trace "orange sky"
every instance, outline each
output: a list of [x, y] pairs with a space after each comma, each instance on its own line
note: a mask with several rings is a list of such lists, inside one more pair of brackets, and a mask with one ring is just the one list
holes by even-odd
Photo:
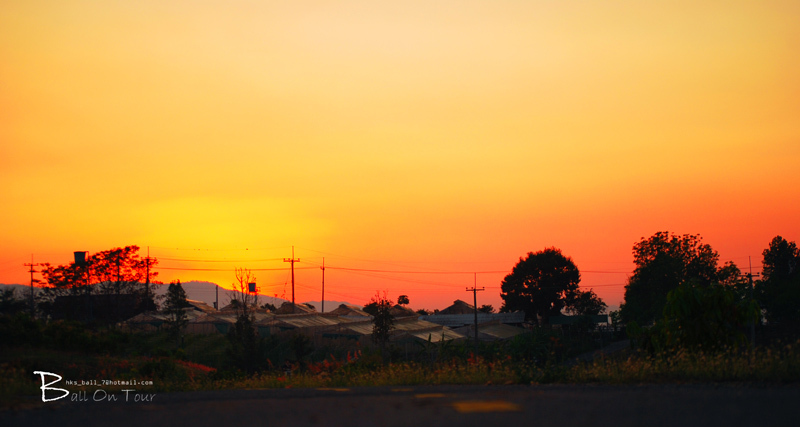
[[[680, 1], [664, 3], [632, 1], [426, 1], [278, 2], [118, 1], [11, 1], [0, 6], [0, 283], [28, 283], [24, 262], [68, 263], [74, 250], [99, 251], [135, 243], [160, 258], [230, 261], [226, 263], [161, 261], [161, 267], [281, 269], [294, 244], [300, 267], [333, 266], [374, 270], [457, 271], [465, 274], [415, 274], [326, 271], [326, 297], [363, 304], [378, 290], [409, 295], [414, 308], [443, 308], [457, 298], [468, 299], [474, 271], [509, 271], [521, 255], [551, 246], [561, 248], [583, 271], [583, 281], [614, 307], [621, 301], [633, 243], [660, 230], [702, 235], [727, 261], [760, 264], [762, 251], [774, 235], [800, 241], [800, 3], [793, 1]], [[232, 271], [160, 270], [161, 279], [210, 280], [227, 287], [234, 279]], [[478, 274], [479, 302], [500, 306], [499, 286], [503, 273]], [[319, 300], [320, 269], [298, 270], [298, 300]], [[263, 293], [282, 295], [287, 271], [256, 271]]]

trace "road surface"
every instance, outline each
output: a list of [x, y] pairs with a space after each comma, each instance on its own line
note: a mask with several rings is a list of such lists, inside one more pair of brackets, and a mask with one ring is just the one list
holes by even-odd
[[800, 425], [800, 386], [682, 385], [650, 385], [628, 386], [588, 385], [496, 386], [438, 386], [319, 389], [242, 390], [176, 393], [161, 393], [136, 401], [131, 393], [127, 403], [119, 392], [115, 402], [93, 400], [91, 392], [86, 395], [88, 401], [72, 402], [67, 399], [43, 403], [38, 399], [20, 408], [0, 412], [0, 425], [49, 426], [205, 426], [234, 427], [248, 425], [291, 426], [451, 426], [557, 426], [562, 427], [585, 426], [795, 426]]

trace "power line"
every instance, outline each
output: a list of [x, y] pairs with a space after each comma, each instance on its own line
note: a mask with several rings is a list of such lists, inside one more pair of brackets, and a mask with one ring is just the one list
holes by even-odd
[[474, 273], [483, 274], [493, 274], [508, 273], [508, 270], [486, 271], [419, 271], [397, 270], [386, 270], [368, 269], [364, 269], [341, 267], [335, 267], [327, 266], [326, 269], [349, 271], [384, 273], [401, 274], [476, 274]]
[[[225, 272], [234, 271], [233, 268], [220, 269], [208, 268], [192, 268], [170, 267], [165, 267], [157, 266], [152, 269], [164, 270], [187, 271], [210, 271]], [[288, 271], [292, 269], [287, 267], [288, 268], [248, 268], [248, 270], [253, 271]], [[294, 270], [300, 270], [317, 269], [317, 267], [295, 267]]]
[[186, 251], [211, 252], [220, 252], [251, 251], [256, 251], [275, 250], [288, 248], [286, 246], [266, 248], [237, 248], [219, 249], [197, 248], [185, 248], [167, 247], [163, 247], [151, 246], [152, 248], [170, 250]]
[[255, 262], [278, 261], [282, 260], [283, 258], [256, 259], [254, 260], [207, 260], [193, 259], [171, 258], [157, 258], [160, 260], [172, 261], [189, 262], [199, 262], [218, 263], [237, 262], [242, 263]]

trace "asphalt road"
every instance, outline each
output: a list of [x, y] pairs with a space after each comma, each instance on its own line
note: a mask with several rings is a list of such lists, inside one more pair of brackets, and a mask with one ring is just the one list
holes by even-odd
[[93, 401], [91, 392], [87, 394], [88, 401], [72, 402], [67, 399], [44, 403], [37, 400], [24, 408], [0, 411], [0, 426], [51, 426], [199, 426], [235, 427], [247, 425], [292, 426], [414, 426], [425, 425], [448, 426], [557, 426], [561, 427], [586, 426], [800, 426], [800, 386], [664, 385], [614, 386], [570, 385], [516, 386], [442, 386], [333, 389], [244, 390], [155, 394], [150, 401], [135, 401], [133, 394], [129, 394], [129, 402], [121, 392], [116, 402]]

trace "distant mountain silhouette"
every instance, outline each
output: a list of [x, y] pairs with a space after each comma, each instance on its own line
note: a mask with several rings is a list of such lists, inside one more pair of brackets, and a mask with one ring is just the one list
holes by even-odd
[[[218, 285], [212, 282], [200, 281], [181, 282], [182, 286], [187, 295], [187, 299], [195, 300], [204, 302], [213, 307], [217, 297], [216, 289]], [[268, 303], [278, 307], [286, 301], [285, 299], [259, 294], [258, 299], [259, 306]], [[222, 307], [228, 305], [231, 299], [230, 295], [234, 291], [219, 287], [219, 306]], [[167, 293], [168, 284], [155, 286], [155, 294], [160, 296]]]
[[[213, 307], [216, 297], [216, 290], [217, 284], [205, 281], [190, 281], [180, 283], [187, 294], [187, 299], [201, 301]], [[279, 308], [284, 302], [289, 302], [288, 300], [262, 294], [259, 294], [258, 299], [259, 306], [269, 302]], [[0, 290], [4, 290], [8, 288], [14, 288], [18, 297], [22, 296], [23, 292], [27, 292], [30, 287], [29, 285], [15, 284], [0, 284]], [[333, 311], [342, 304], [352, 305], [361, 308], [361, 305], [351, 303], [344, 301], [337, 301], [325, 300], [325, 312]], [[219, 287], [219, 302], [221, 308], [229, 304], [231, 291], [225, 288]], [[167, 294], [168, 284], [162, 285], [153, 285], [155, 294], [158, 296]], [[320, 301], [306, 301], [313, 306], [319, 312], [322, 306]]]
[[[202, 301], [213, 307], [216, 297], [216, 284], [211, 282], [201, 281], [190, 281], [181, 283], [187, 295], [187, 299]], [[284, 302], [290, 302], [290, 300], [262, 294], [258, 294], [258, 301], [259, 305], [270, 303], [279, 308]], [[221, 308], [229, 304], [231, 290], [219, 287], [219, 302]], [[334, 310], [341, 304], [353, 305], [360, 307], [362, 306], [346, 302], [325, 300], [325, 312]], [[168, 285], [157, 285], [156, 290], [156, 295], [161, 295], [166, 293]], [[321, 308], [321, 301], [306, 301], [314, 306], [318, 312]]]

